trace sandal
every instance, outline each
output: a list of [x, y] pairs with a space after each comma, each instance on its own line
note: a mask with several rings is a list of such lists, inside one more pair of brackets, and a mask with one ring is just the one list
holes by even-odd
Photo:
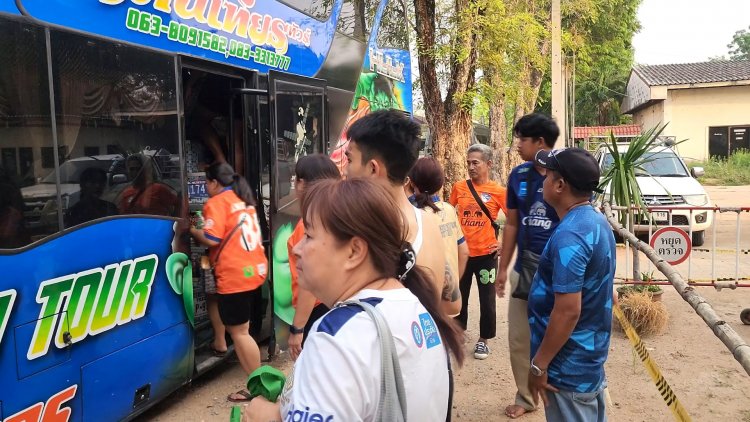
[[[227, 400], [231, 402], [247, 402], [251, 401], [254, 397], [254, 396], [250, 394], [247, 390], [243, 389], [238, 391], [234, 393], [232, 393], [227, 396]], [[232, 396], [240, 396], [239, 398]]]
[[216, 357], [222, 358], [226, 356], [228, 352], [228, 350], [222, 351], [215, 349], [212, 345], [208, 347], [211, 351], [213, 356]]

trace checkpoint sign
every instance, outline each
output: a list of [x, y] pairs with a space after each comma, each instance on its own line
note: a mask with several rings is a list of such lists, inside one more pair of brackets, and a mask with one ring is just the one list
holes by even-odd
[[685, 261], [691, 253], [691, 241], [688, 235], [684, 230], [674, 227], [665, 227], [656, 231], [652, 236], [650, 241], [650, 245], [662, 259], [672, 265], [676, 265]]

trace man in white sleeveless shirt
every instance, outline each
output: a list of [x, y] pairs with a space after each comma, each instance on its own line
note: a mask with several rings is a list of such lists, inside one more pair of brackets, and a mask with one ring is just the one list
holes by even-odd
[[406, 236], [417, 254], [417, 264], [428, 270], [439, 292], [450, 292], [442, 296], [443, 309], [450, 315], [460, 312], [461, 302], [456, 281], [449, 277], [452, 286], [445, 286], [447, 271], [452, 271], [445, 259], [444, 248], [439, 226], [439, 221], [434, 214], [418, 209], [411, 204], [403, 188], [408, 173], [418, 158], [418, 151], [420, 128], [402, 112], [395, 110], [382, 110], [370, 114], [355, 122], [349, 129], [347, 135], [350, 141], [346, 153], [348, 163], [345, 174], [347, 178], [369, 177], [386, 187], [398, 204], [408, 226]]

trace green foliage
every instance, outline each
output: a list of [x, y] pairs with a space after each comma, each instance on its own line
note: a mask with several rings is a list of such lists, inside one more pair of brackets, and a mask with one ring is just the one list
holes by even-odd
[[744, 29], [735, 32], [731, 43], [726, 46], [730, 50], [729, 52], [731, 60], [750, 60], [750, 32]]
[[[624, 95], [633, 60], [632, 37], [641, 28], [637, 18], [637, 8], [642, 0], [589, 0], [585, 7], [579, 6], [574, 13], [565, 16], [563, 25], [566, 32], [564, 46], [569, 62], [575, 69], [575, 124], [581, 126], [606, 125], [615, 125], [627, 122], [620, 114], [620, 105]], [[537, 106], [537, 111], [548, 112], [551, 108], [550, 99], [550, 77], [546, 77], [542, 88]]]
[[[614, 135], [610, 132], [610, 139], [606, 144], [607, 148], [613, 159], [613, 164], [604, 173], [600, 186], [605, 192], [605, 200], [614, 205], [636, 207], [642, 218], [649, 218], [645, 212], [646, 206], [643, 200], [641, 191], [636, 178], [636, 174], [648, 173], [642, 166], [652, 160], [646, 154], [651, 148], [657, 145], [658, 137], [667, 125], [663, 124], [650, 129], [632, 140], [627, 150], [622, 154], [618, 149], [617, 141]], [[620, 223], [626, 227], [628, 212], [619, 212]]]
[[654, 270], [649, 272], [641, 272], [641, 281], [649, 283], [647, 284], [625, 285], [617, 288], [618, 293], [625, 295], [632, 293], [641, 293], [646, 292], [653, 293], [662, 292], [661, 286], [657, 285], [650, 284], [654, 279]]
[[642, 292], [656, 293], [662, 291], [661, 287], [659, 285], [641, 284], [636, 285], [629, 285], [618, 288], [617, 291], [622, 294], [626, 295], [630, 293], [644, 293]]
[[477, 67], [483, 71], [477, 82], [477, 91], [479, 104], [488, 104], [502, 99], [505, 103], [513, 104], [522, 99], [533, 98], [534, 94], [528, 80], [528, 68], [534, 68], [546, 73], [549, 66], [549, 57], [541, 51], [540, 46], [549, 36], [547, 28], [549, 16], [543, 1], [538, 0], [520, 1], [482, 0], [482, 12], [477, 21], [477, 26], [482, 29], [478, 32], [477, 47]]
[[727, 158], [723, 158], [713, 157], [708, 160], [701, 162], [691, 162], [688, 167], [701, 167], [705, 169], [705, 174], [701, 179], [701, 183], [705, 185], [726, 186], [731, 186], [750, 185], [750, 151], [746, 150], [738, 150]]

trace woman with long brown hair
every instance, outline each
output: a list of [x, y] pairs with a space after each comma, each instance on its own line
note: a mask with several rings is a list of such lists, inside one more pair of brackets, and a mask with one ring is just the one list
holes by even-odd
[[[404, 419], [412, 421], [444, 421], [450, 409], [450, 385], [449, 352], [459, 364], [463, 361], [462, 334], [452, 320], [441, 310], [434, 284], [420, 267], [415, 266], [415, 253], [405, 239], [403, 217], [396, 202], [385, 188], [365, 179], [347, 180], [320, 180], [307, 188], [301, 205], [306, 237], [294, 248], [301, 285], [333, 309], [315, 323], [278, 403], [271, 403], [260, 397], [253, 400], [247, 412], [251, 420], [309, 419], [320, 420], [371, 421], [385, 417], [379, 412], [389, 403], [393, 404], [393, 396], [380, 394], [383, 380], [402, 382], [399, 398]], [[388, 371], [390, 359], [381, 358], [381, 351], [395, 350], [399, 370]], [[374, 315], [360, 307], [363, 302], [374, 307]], [[385, 325], [391, 333], [379, 336], [378, 332]], [[392, 350], [385, 342], [392, 341]]]
[[461, 299], [458, 283], [465, 270], [469, 255], [469, 251], [459, 224], [455, 208], [450, 204], [441, 200], [438, 194], [444, 184], [445, 178], [443, 170], [439, 162], [433, 157], [420, 157], [410, 171], [405, 186], [405, 190], [412, 204], [421, 209], [430, 209], [439, 219], [440, 232], [443, 240], [447, 264], [442, 299], [453, 306], [447, 311], [456, 316], [461, 310]]

